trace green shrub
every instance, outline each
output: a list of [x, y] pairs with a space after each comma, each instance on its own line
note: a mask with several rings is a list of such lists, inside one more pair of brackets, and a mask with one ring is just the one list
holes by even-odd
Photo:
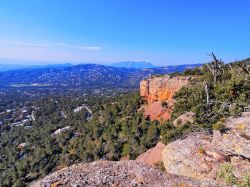
[[166, 171], [163, 161], [158, 161], [160, 162], [157, 162], [154, 164], [156, 168], [162, 171]]
[[226, 126], [222, 123], [224, 122], [219, 121], [217, 122], [214, 124], [213, 123], [212, 129], [215, 130], [221, 131], [221, 132], [225, 130], [226, 128]]

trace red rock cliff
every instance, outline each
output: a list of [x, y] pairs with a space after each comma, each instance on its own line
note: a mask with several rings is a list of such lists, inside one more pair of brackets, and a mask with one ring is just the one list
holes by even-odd
[[149, 102], [147, 103], [152, 103], [158, 101], [164, 101], [171, 100], [175, 92], [179, 91], [182, 87], [187, 85], [189, 82], [191, 78], [189, 77], [176, 77], [170, 78], [169, 74], [164, 76], [150, 78], [140, 82], [140, 93], [143, 98]]
[[[174, 94], [178, 91], [184, 86], [188, 85], [190, 81], [191, 77], [184, 77], [180, 76], [171, 78], [168, 74], [164, 76], [156, 77], [146, 79], [140, 82], [140, 95], [142, 96], [143, 100], [147, 101], [148, 106], [147, 104], [144, 108], [145, 113], [145, 116], [149, 116], [151, 120], [155, 120], [164, 121], [168, 120], [172, 116], [170, 116], [172, 109], [171, 109], [173, 105], [174, 101], [173, 98]], [[162, 101], [166, 101], [168, 104], [168, 108], [162, 106]]]

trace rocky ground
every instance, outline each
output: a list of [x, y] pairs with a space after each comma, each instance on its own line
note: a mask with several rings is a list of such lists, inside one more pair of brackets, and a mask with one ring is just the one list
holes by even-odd
[[140, 162], [134, 161], [100, 161], [87, 164], [82, 164], [74, 165], [64, 169], [55, 172], [47, 176], [43, 179], [31, 185], [33, 187], [48, 187], [63, 186], [67, 187], [71, 186], [78, 187], [82, 186], [95, 187], [103, 187], [107, 186], [114, 187], [159, 187], [163, 186], [170, 187], [174, 187], [205, 186], [222, 186], [211, 181], [191, 179], [191, 178], [168, 174]]
[[200, 133], [190, 134], [186, 138], [177, 140], [167, 145], [163, 150], [163, 161], [167, 172], [199, 179], [211, 179], [219, 181], [218, 173], [221, 168], [222, 164], [230, 164], [233, 169], [232, 171], [234, 176], [240, 181], [244, 175], [250, 173], [250, 114], [245, 114], [241, 117], [237, 118], [229, 118], [225, 123], [225, 130], [221, 132], [219, 131], [213, 131], [213, 134]]

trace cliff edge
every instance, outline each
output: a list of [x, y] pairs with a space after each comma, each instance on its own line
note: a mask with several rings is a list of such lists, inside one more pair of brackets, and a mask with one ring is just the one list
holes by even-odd
[[178, 91], [183, 87], [189, 84], [191, 78], [190, 76], [184, 77], [186, 76], [182, 76], [170, 77], [169, 75], [166, 75], [162, 76], [157, 76], [142, 80], [140, 83], [140, 94], [142, 98], [143, 101], [147, 104], [143, 107], [145, 116], [148, 116], [151, 120], [166, 121], [172, 116], [170, 115], [174, 104], [174, 100], [173, 98], [174, 94]]

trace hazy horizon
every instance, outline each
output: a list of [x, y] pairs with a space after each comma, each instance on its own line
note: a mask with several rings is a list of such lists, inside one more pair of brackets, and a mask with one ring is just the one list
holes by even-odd
[[204, 2], [193, 0], [187, 2], [167, 1], [158, 0], [154, 1], [119, 1], [111, 0], [103, 2], [95, 0], [88, 0], [84, 1], [76, 0], [71, 2], [55, 0], [34, 1], [30, 0], [19, 1], [11, 0], [0, 4], [0, 59], [9, 59], [15, 61], [21, 61], [26, 64], [30, 62], [41, 64], [68, 63], [76, 64], [85, 63], [107, 64], [124, 61], [146, 61], [158, 66], [205, 63], [211, 59], [207, 54], [213, 52], [220, 58], [227, 62], [248, 57], [250, 36], [249, 13], [250, 2], [241, 0], [237, 2], [230, 0]]
[[31, 61], [33, 60], [15, 59], [1, 59], [0, 57], [0, 65], [23, 65], [27, 66], [38, 65], [58, 65], [69, 64], [73, 65], [88, 64], [94, 64], [105, 65], [107, 66], [119, 63], [131, 62], [134, 63], [142, 62], [149, 63], [158, 67], [163, 66], [170, 66], [179, 65], [198, 64], [202, 64], [206, 62], [203, 62], [186, 63], [174, 64], [175, 63], [158, 64], [158, 65], [152, 62], [148, 61], [138, 61], [128, 60], [104, 62], [94, 61], [70, 62], [72, 61], [41, 61], [37, 60]]

